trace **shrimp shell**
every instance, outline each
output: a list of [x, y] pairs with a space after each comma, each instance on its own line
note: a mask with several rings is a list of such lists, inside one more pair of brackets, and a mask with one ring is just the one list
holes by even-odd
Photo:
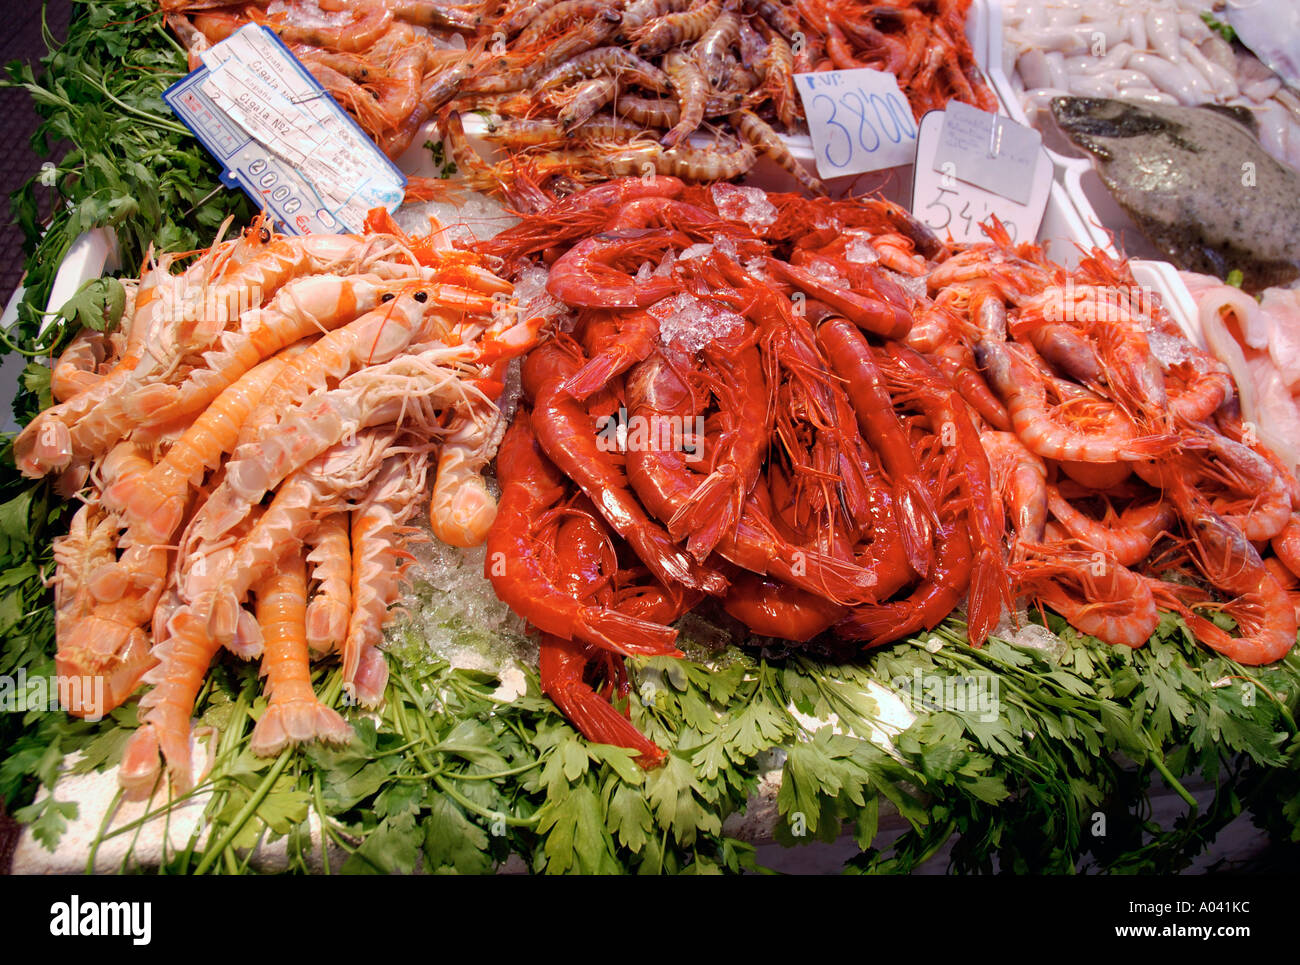
[[616, 151], [606, 159], [607, 169], [614, 175], [638, 175], [643, 173], [646, 165], [650, 165], [657, 173], [695, 182], [726, 180], [739, 176], [752, 168], [757, 156], [749, 144], [736, 141], [718, 141], [712, 146], [696, 148], [679, 145], [665, 152], [658, 144], [635, 145], [618, 145]]
[[725, 9], [693, 46], [691, 53], [707, 76], [712, 86], [720, 88], [724, 86], [730, 72], [727, 63], [731, 47], [739, 41], [740, 19], [734, 11]]
[[319, 701], [312, 686], [305, 623], [307, 581], [304, 561], [300, 551], [287, 554], [276, 571], [258, 585], [256, 611], [263, 641], [262, 673], [267, 677], [265, 691], [269, 696], [268, 706], [256, 724], [251, 735], [250, 750], [257, 756], [274, 756], [289, 745], [315, 740], [344, 744], [351, 741], [354, 732], [342, 717]]
[[769, 157], [790, 174], [808, 191], [817, 196], [825, 196], [827, 192], [823, 184], [809, 173], [793, 156], [780, 137], [768, 124], [751, 111], [743, 110], [731, 115], [730, 121], [742, 138], [763, 154]]
[[516, 40], [515, 47], [520, 48], [530, 46], [540, 39], [548, 30], [559, 24], [579, 20], [596, 18], [613, 25], [615, 30], [622, 19], [622, 15], [606, 0], [564, 0], [535, 17], [519, 35]]
[[353, 552], [352, 587], [352, 612], [342, 653], [343, 687], [361, 706], [374, 707], [382, 701], [388, 675], [387, 665], [378, 647], [389, 607], [397, 600], [402, 585], [404, 564], [412, 556], [395, 545], [395, 538], [416, 506], [409, 494], [423, 490], [427, 463], [423, 458], [392, 457], [385, 464], [366, 504], [352, 513], [351, 536]]
[[312, 578], [318, 589], [307, 607], [305, 616], [307, 643], [314, 652], [323, 654], [339, 649], [345, 639], [351, 606], [351, 547], [347, 514], [335, 513], [324, 518], [307, 541], [311, 548], [305, 560], [313, 565]]
[[[666, 99], [645, 98], [632, 95], [624, 95], [615, 100], [614, 109], [621, 116], [650, 128], [670, 128], [680, 123], [681, 113], [679, 105], [674, 101]], [[732, 95], [712, 94], [704, 102], [704, 118], [710, 118], [732, 113], [742, 104], [742, 98]]]
[[606, 46], [593, 49], [574, 57], [543, 75], [535, 84], [535, 89], [541, 91], [599, 74], [610, 74], [626, 84], [633, 83], [652, 90], [663, 92], [670, 89], [669, 77], [653, 64], [620, 47]]
[[670, 14], [651, 20], [628, 32], [637, 53], [646, 56], [661, 54], [679, 45], [691, 42], [702, 36], [718, 17], [722, 9], [722, 0], [706, 0], [705, 4], [697, 8]]
[[680, 51], [674, 51], [665, 57], [664, 64], [679, 105], [679, 121], [659, 142], [666, 148], [672, 148], [696, 130], [703, 121], [709, 82], [698, 63]]
[[574, 96], [559, 113], [558, 119], [563, 128], [567, 131], [582, 124], [603, 107], [613, 100], [618, 89], [618, 81], [610, 77], [599, 77], [582, 83], [574, 89]]
[[430, 524], [435, 536], [451, 546], [470, 547], [480, 545], [486, 538], [497, 512], [497, 502], [487, 488], [481, 472], [494, 452], [505, 427], [505, 420], [488, 412], [479, 412], [472, 408], [455, 416], [442, 443], [429, 509]]
[[623, 11], [622, 28], [623, 36], [629, 36], [634, 31], [649, 21], [655, 20], [669, 14], [685, 10], [691, 6], [691, 0], [635, 0]]

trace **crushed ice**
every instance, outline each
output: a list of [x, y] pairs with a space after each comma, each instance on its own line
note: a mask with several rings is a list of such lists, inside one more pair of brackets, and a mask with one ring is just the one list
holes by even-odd
[[720, 215], [726, 219], [742, 221], [756, 229], [769, 226], [777, 220], [778, 211], [768, 198], [766, 192], [756, 187], [749, 187], [720, 183], [712, 187], [712, 197]]
[[905, 275], [885, 269], [887, 276], [910, 296], [914, 299], [921, 300], [925, 298], [928, 290], [925, 277]]
[[1004, 612], [990, 635], [1006, 641], [1017, 648], [1036, 651], [1051, 663], [1059, 663], [1066, 653], [1068, 648], [1065, 642], [1049, 629], [1038, 624], [1030, 622], [1028, 612], [1020, 609], [1014, 616]]
[[846, 245], [845, 254], [846, 260], [851, 263], [866, 264], [874, 264], [880, 260], [880, 255], [867, 238], [861, 235], [854, 235]]
[[387, 633], [398, 639], [413, 634], [420, 642], [420, 651], [449, 662], [452, 667], [486, 671], [497, 676], [502, 685], [497, 699], [508, 699], [506, 693], [522, 690], [524, 666], [537, 667], [537, 643], [525, 634], [525, 622], [498, 598], [489, 580], [483, 575], [487, 548], [458, 549], [433, 539], [412, 544], [410, 548], [416, 560], [408, 572], [409, 588], [401, 602], [406, 615], [395, 621]]
[[657, 302], [648, 311], [660, 320], [660, 336], [663, 344], [676, 345], [692, 353], [698, 352], [716, 338], [726, 337], [743, 325], [743, 318], [712, 299], [702, 299], [685, 292]]
[[563, 330], [564, 323], [570, 319], [571, 313], [568, 307], [549, 293], [546, 288], [549, 277], [549, 270], [530, 263], [520, 270], [514, 280], [514, 297], [516, 301], [516, 309], [521, 320], [541, 317], [548, 324], [554, 323]]
[[[497, 202], [477, 192], [464, 192], [457, 202], [441, 201], [418, 202], [402, 205], [393, 216], [400, 229], [414, 238], [432, 234], [439, 246], [450, 248], [457, 241], [468, 243], [487, 239], [519, 222]], [[430, 218], [434, 219], [440, 227], [431, 229]]]
[[807, 265], [806, 270], [816, 278], [838, 288], [851, 289], [850, 283], [827, 261], [817, 259]]

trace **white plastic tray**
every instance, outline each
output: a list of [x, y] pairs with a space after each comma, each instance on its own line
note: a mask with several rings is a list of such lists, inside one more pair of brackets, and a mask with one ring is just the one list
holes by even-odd
[[[1065, 219], [1080, 245], [1100, 248], [1113, 257], [1125, 253], [1138, 283], [1157, 293], [1189, 339], [1203, 346], [1195, 304], [1173, 265], [1161, 260], [1161, 253], [1151, 245], [1101, 181], [1091, 161], [1051, 129], [1042, 130], [1045, 148], [1053, 162], [1056, 181], [1052, 197], [1060, 187], [1062, 201], [1074, 208], [1074, 217]], [[1020, 123], [1036, 127], [1023, 108], [1024, 85], [1015, 69], [1014, 50], [1003, 42], [1003, 0], [976, 0], [971, 9], [973, 18], [978, 10], [986, 21], [986, 72], [1006, 114]], [[1067, 266], [1078, 262], [1063, 259], [1059, 250], [1049, 255]], [[1046, 215], [1040, 238], [1050, 234]]]

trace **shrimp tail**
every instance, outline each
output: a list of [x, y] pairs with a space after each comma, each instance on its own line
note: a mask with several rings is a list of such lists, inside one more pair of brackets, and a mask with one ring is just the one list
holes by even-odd
[[607, 701], [601, 698], [582, 678], [587, 662], [579, 645], [548, 635], [542, 635], [539, 662], [542, 689], [588, 740], [628, 748], [638, 752], [638, 764], [647, 769], [663, 763], [666, 753], [643, 735]]
[[927, 577], [933, 561], [932, 538], [933, 503], [928, 494], [918, 487], [900, 484], [895, 486], [895, 503], [901, 535], [909, 566], [922, 578]]
[[250, 750], [257, 756], [273, 756], [292, 744], [320, 741], [342, 745], [350, 742], [354, 736], [352, 727], [335, 711], [313, 699], [270, 704], [259, 719], [251, 736]]
[[573, 636], [607, 650], [627, 656], [682, 656], [675, 646], [677, 632], [671, 628], [626, 615], [615, 610], [597, 607], [587, 607], [580, 614]]
[[721, 467], [704, 480], [668, 521], [669, 533], [675, 538], [681, 538], [683, 534], [689, 534], [687, 545], [688, 553], [702, 563], [722, 538], [734, 529], [734, 524], [743, 508], [744, 493], [734, 465], [726, 465]]
[[150, 791], [160, 776], [161, 765], [160, 755], [161, 751], [157, 732], [152, 724], [146, 723], [132, 733], [124, 748], [119, 768], [119, 781], [122, 787], [128, 791]]
[[1000, 619], [1007, 585], [1002, 561], [988, 547], [977, 552], [972, 568], [967, 605], [968, 637], [973, 647], [981, 647]]
[[[635, 363], [644, 360], [632, 354], [620, 352], [603, 352], [596, 355], [587, 362], [561, 385], [561, 390], [577, 400], [583, 400], [604, 387], [616, 376]], [[648, 346], [653, 349], [653, 342]]]

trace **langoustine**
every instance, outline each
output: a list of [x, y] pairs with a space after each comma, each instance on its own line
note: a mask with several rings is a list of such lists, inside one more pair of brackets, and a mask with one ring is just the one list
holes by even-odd
[[[310, 692], [310, 654], [340, 653], [345, 688], [356, 702], [373, 707], [383, 700], [387, 669], [378, 642], [401, 583], [412, 514], [428, 505], [427, 482], [450, 423], [457, 453], [472, 453], [472, 462], [447, 455], [457, 484], [473, 480], [488, 461], [504, 426], [492, 398], [480, 387], [539, 333], [527, 327], [486, 349], [498, 301], [511, 291], [476, 255], [439, 249], [392, 231], [356, 236], [282, 239], [260, 226], [205, 253], [181, 274], [173, 274], [168, 256], [146, 267], [118, 365], [38, 418], [28, 474], [58, 470], [61, 460], [42, 454], [39, 435], [61, 426], [68, 440], [99, 435], [98, 424], [114, 426], [95, 446], [72, 446], [90, 482], [70, 533], [56, 542], [57, 662], [62, 673], [94, 675], [105, 681], [103, 704], [72, 707], [74, 714], [102, 715], [146, 683], [138, 729], [125, 749], [120, 778], [126, 787], [147, 791], [165, 768], [173, 787], [182, 792], [196, 781], [191, 716], [210, 662], [222, 650], [263, 662], [272, 704], [253, 736], [254, 752], [271, 754], [304, 740], [346, 741], [352, 729]], [[459, 528], [467, 540], [482, 539], [496, 506], [480, 480], [480, 498], [439, 523]], [[252, 296], [240, 311], [187, 310], [213, 291]], [[434, 513], [451, 511], [444, 501], [433, 501]], [[100, 388], [110, 378], [116, 396]]]

